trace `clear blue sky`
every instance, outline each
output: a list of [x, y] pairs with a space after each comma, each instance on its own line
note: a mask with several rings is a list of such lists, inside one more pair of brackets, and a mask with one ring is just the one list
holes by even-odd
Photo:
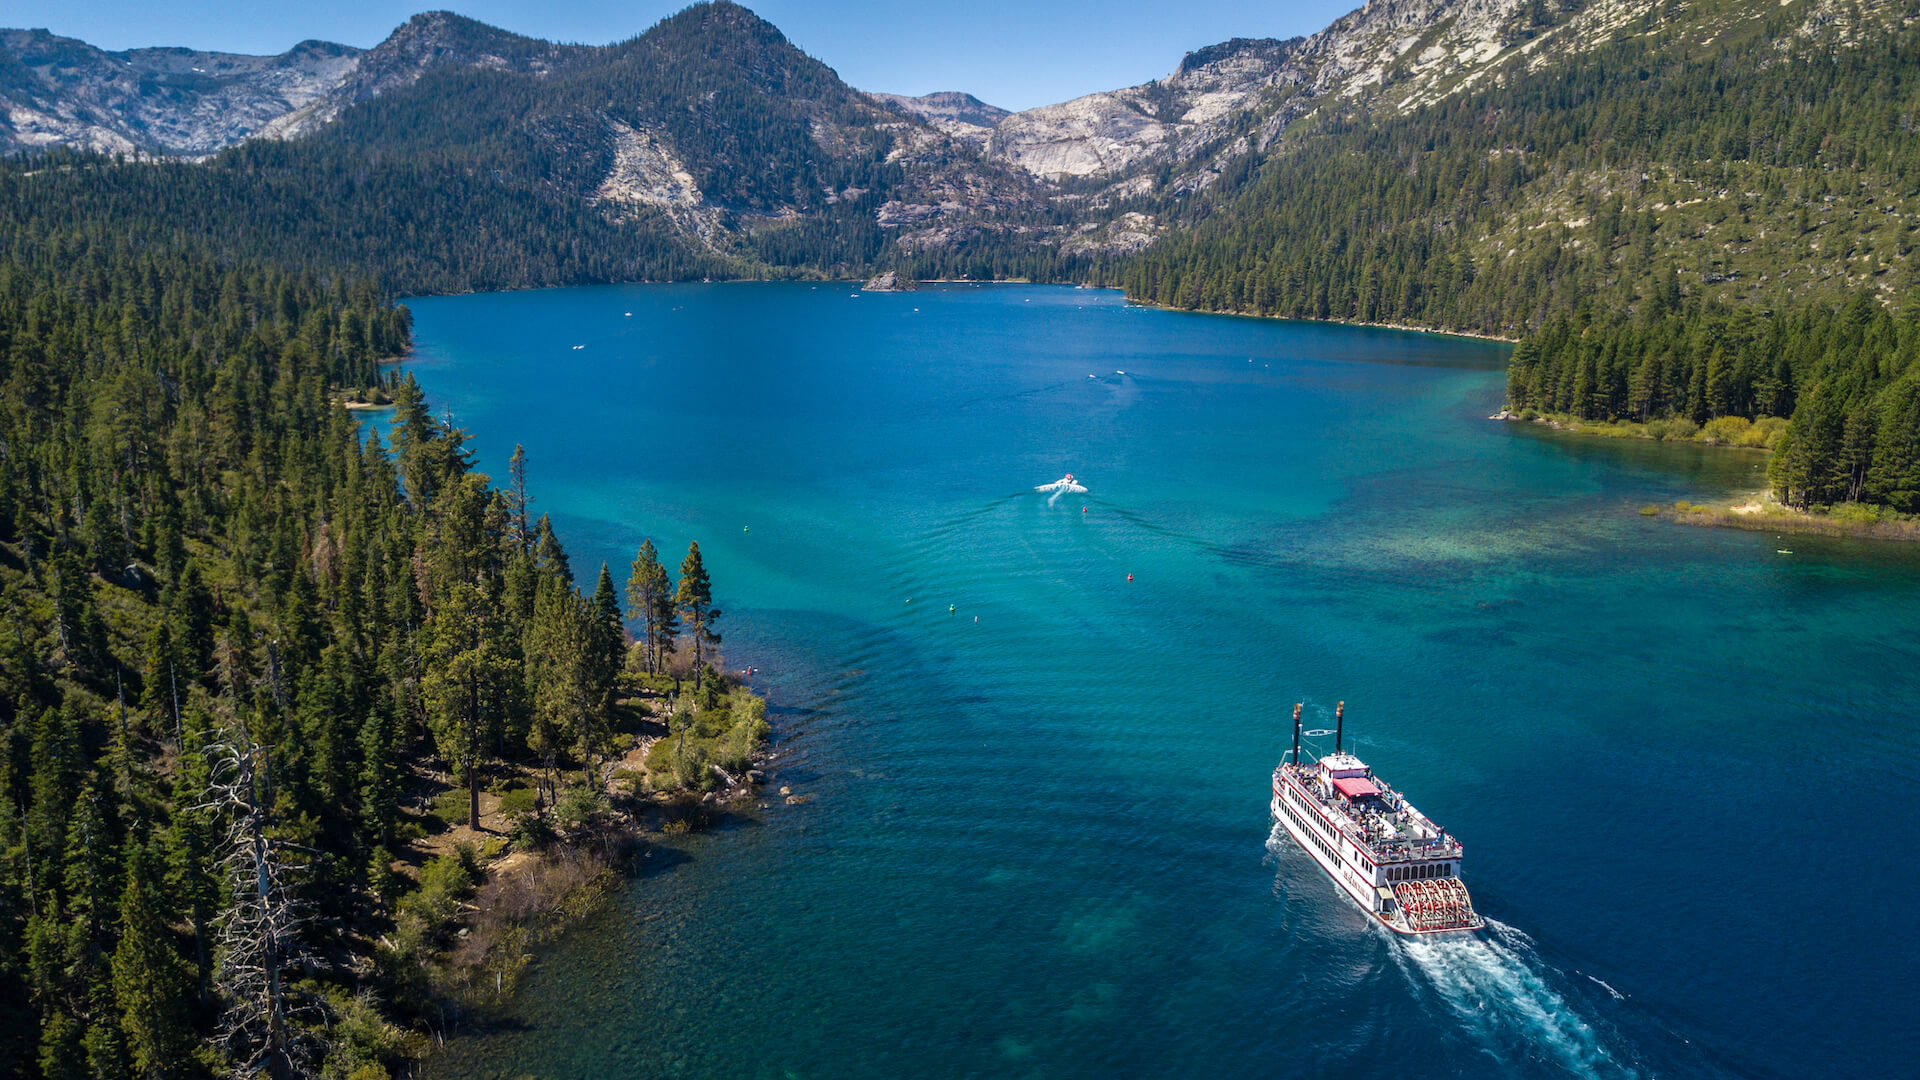
[[[1169, 73], [1185, 52], [1232, 37], [1288, 37], [1317, 31], [1361, 0], [1001, 0], [751, 0], [745, 5], [781, 28], [795, 44], [828, 64], [858, 89], [916, 94], [949, 89], [966, 90], [991, 103], [1015, 109], [1060, 101], [1089, 92], [1136, 84]], [[112, 50], [152, 45], [184, 45], [211, 50], [273, 54], [311, 37], [368, 48], [417, 11], [443, 7], [518, 33], [555, 40], [602, 44], [635, 36], [668, 14], [687, 6], [687, 0], [452, 0], [341, 0], [317, 5], [273, 0], [5, 0], [0, 3], [0, 26], [44, 28]]]

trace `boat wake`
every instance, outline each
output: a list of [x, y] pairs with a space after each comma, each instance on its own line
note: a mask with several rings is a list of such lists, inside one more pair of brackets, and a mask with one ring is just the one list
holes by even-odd
[[1462, 1024], [1487, 1053], [1504, 1064], [1541, 1063], [1580, 1077], [1610, 1078], [1642, 1076], [1641, 1071], [1608, 1046], [1604, 1034], [1552, 985], [1551, 968], [1538, 957], [1524, 933], [1490, 919], [1485, 935], [1395, 940], [1394, 958], [1415, 982], [1430, 990]]

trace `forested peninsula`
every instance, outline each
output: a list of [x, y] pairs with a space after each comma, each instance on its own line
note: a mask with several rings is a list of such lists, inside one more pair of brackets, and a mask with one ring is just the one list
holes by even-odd
[[[635, 558], [623, 610], [607, 567], [584, 596], [545, 517], [530, 519], [526, 459], [517, 453], [501, 486], [476, 469], [462, 432], [432, 417], [417, 387], [378, 366], [408, 348], [408, 312], [351, 273], [311, 274], [194, 245], [136, 246], [82, 230], [37, 231], [13, 224], [0, 249], [0, 611], [0, 1071], [18, 1076], [387, 1075], [470, 1010], [509, 990], [550, 905], [580, 904], [618, 864], [639, 794], [711, 788], [744, 775], [766, 730], [764, 704], [711, 670], [719, 615], [696, 544], [673, 580], [648, 542]], [[361, 429], [338, 398], [390, 394], [397, 408], [391, 446]], [[516, 874], [488, 874], [484, 866], [509, 847], [522, 853]], [[479, 922], [456, 939], [477, 887]], [[622, 621], [629, 613], [642, 629], [630, 646]]]

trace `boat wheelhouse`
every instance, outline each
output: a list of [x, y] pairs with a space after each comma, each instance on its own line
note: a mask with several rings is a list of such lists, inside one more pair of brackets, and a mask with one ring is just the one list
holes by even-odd
[[1295, 705], [1293, 751], [1273, 773], [1272, 813], [1297, 844], [1311, 856], [1343, 891], [1383, 925], [1401, 934], [1421, 935], [1482, 929], [1486, 923], [1473, 909], [1471, 898], [1458, 875], [1464, 850], [1460, 842], [1420, 812], [1357, 757], [1342, 750], [1344, 701], [1336, 707], [1335, 752], [1311, 762], [1302, 762], [1300, 747], [1300, 705]]

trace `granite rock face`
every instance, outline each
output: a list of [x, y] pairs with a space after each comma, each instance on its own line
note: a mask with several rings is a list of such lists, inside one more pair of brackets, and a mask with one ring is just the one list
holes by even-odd
[[1027, 110], [1003, 119], [995, 129], [988, 154], [1038, 176], [1053, 179], [1119, 175], [1152, 158], [1177, 155], [1185, 148], [1218, 138], [1236, 112], [1252, 105], [1283, 76], [1285, 62], [1298, 41], [1236, 39], [1191, 55], [1168, 78], [1130, 88], [1088, 95], [1064, 103]]
[[57, 147], [186, 158], [204, 157], [253, 137], [285, 137], [311, 130], [333, 119], [342, 108], [414, 81], [436, 67], [455, 65], [501, 68], [543, 74], [564, 64], [578, 49], [517, 36], [448, 12], [417, 15], [372, 50], [308, 40], [277, 56], [256, 56], [178, 48], [148, 48], [113, 53], [42, 30], [0, 30], [0, 151], [41, 150]]
[[0, 30], [0, 150], [37, 150], [60, 146], [107, 152], [202, 156], [269, 130], [281, 118], [308, 107], [338, 87], [359, 62], [362, 50], [318, 41], [303, 42], [280, 56], [263, 57], [175, 48], [149, 48], [114, 53], [42, 30]]
[[1403, 110], [1425, 105], [1520, 67], [1536, 68], [1562, 55], [1595, 47], [1642, 20], [1654, 0], [1632, 0], [1589, 6], [1549, 25], [1535, 25], [1528, 0], [1372, 0], [1310, 37], [1284, 41], [1236, 39], [1190, 53], [1172, 74], [1154, 82], [1015, 113], [994, 126], [988, 156], [1050, 181], [1107, 182], [1100, 195], [1110, 200], [1146, 194], [1158, 185], [1137, 180], [1150, 170], [1169, 175], [1172, 194], [1204, 189], [1239, 155], [1267, 150], [1286, 127], [1330, 102], [1351, 102], [1368, 109]]

